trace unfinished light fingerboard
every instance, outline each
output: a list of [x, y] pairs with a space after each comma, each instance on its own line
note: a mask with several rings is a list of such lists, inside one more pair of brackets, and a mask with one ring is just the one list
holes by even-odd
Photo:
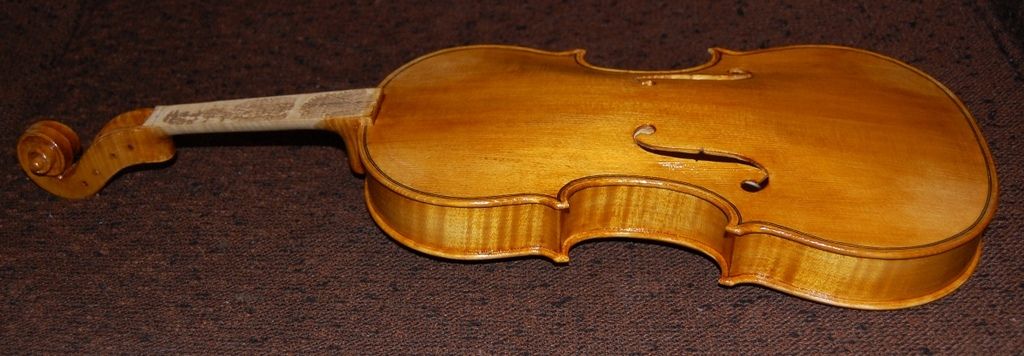
[[162, 106], [157, 106], [144, 125], [159, 128], [170, 135], [202, 133], [314, 129], [324, 120], [328, 119], [371, 116], [376, 107], [380, 91], [376, 88], [350, 90], [242, 99]]

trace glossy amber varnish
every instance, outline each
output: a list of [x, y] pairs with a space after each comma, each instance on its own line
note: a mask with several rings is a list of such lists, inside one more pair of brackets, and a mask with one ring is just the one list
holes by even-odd
[[[716, 50], [710, 64], [680, 73], [725, 77], [731, 72], [750, 73], [748, 78], [720, 80], [637, 80], [651, 73], [597, 69], [582, 61], [582, 52], [551, 53], [492, 47], [455, 49], [422, 58], [397, 71], [381, 86], [386, 102], [365, 132], [363, 159], [370, 164], [366, 198], [377, 221], [401, 242], [442, 257], [472, 259], [537, 254], [565, 262], [570, 245], [592, 238], [629, 237], [658, 240], [692, 248], [713, 258], [722, 268], [721, 284], [756, 283], [821, 302], [867, 309], [887, 309], [921, 304], [949, 293], [966, 280], [978, 262], [981, 230], [994, 211], [995, 183], [990, 156], [970, 114], [951, 93], [928, 76], [897, 61], [868, 52], [844, 48], [812, 46], [741, 53]], [[633, 135], [646, 124], [657, 130], [646, 142], [686, 150], [714, 150], [750, 157], [771, 172], [768, 187], [755, 193], [744, 191], [738, 183], [758, 173], [756, 167], [717, 160], [704, 161], [654, 154], [638, 147]], [[588, 178], [599, 182], [580, 190], [572, 186]]]
[[[982, 231], [995, 212], [997, 187], [991, 155], [970, 113], [951, 92], [933, 79], [906, 64], [868, 51], [832, 46], [798, 46], [746, 52], [713, 49], [709, 63], [686, 70], [651, 72], [604, 69], [586, 64], [581, 50], [558, 53], [504, 46], [473, 46], [441, 51], [420, 58], [394, 72], [378, 88], [162, 107], [183, 110], [185, 121], [151, 126], [149, 109], [128, 112], [111, 121], [77, 163], [78, 138], [68, 127], [50, 120], [34, 124], [18, 142], [19, 162], [33, 181], [52, 193], [72, 199], [93, 195], [117, 171], [130, 165], [171, 159], [175, 150], [168, 133], [316, 128], [334, 131], [344, 138], [353, 171], [366, 174], [366, 199], [373, 218], [395, 239], [415, 249], [446, 258], [485, 259], [538, 254], [565, 263], [571, 246], [587, 239], [618, 237], [658, 240], [705, 253], [721, 267], [720, 284], [753, 283], [824, 303], [866, 309], [892, 309], [922, 304], [952, 292], [967, 279], [979, 261]], [[240, 120], [218, 120], [217, 115], [241, 114]]]

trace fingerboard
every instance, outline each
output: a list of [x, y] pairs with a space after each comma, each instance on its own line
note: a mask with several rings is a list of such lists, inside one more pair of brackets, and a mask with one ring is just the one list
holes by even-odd
[[361, 89], [229, 100], [175, 105], [157, 106], [143, 125], [159, 128], [171, 135], [205, 133], [315, 129], [325, 119], [372, 116], [378, 101], [380, 91], [376, 88]]

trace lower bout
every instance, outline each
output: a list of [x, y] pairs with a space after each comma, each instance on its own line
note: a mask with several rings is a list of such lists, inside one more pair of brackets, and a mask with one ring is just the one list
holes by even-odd
[[850, 256], [821, 250], [792, 241], [765, 234], [750, 234], [735, 238], [731, 268], [719, 282], [725, 286], [746, 283], [757, 284], [808, 299], [828, 304], [861, 309], [899, 309], [923, 304], [940, 298], [954, 291], [968, 279], [980, 261], [981, 249], [980, 238], [976, 238], [955, 248], [933, 255], [904, 259], [884, 259]]

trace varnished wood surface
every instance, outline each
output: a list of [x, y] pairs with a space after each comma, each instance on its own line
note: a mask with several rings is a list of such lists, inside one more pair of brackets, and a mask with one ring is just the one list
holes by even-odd
[[347, 91], [372, 94], [373, 100], [346, 100], [337, 113], [271, 123], [290, 114], [256, 123], [231, 117], [233, 112], [249, 113], [268, 98], [177, 106], [203, 111], [203, 119], [169, 125], [144, 109], [113, 120], [77, 164], [70, 165], [78, 143], [71, 129], [51, 121], [33, 126], [19, 143], [19, 158], [27, 174], [46, 190], [71, 199], [93, 195], [116, 171], [128, 165], [169, 159], [174, 154], [169, 135], [186, 133], [317, 128], [334, 131], [344, 138], [353, 171], [367, 174], [366, 199], [373, 218], [395, 239], [417, 250], [448, 258], [477, 260], [539, 254], [564, 263], [573, 244], [594, 238], [623, 237], [656, 240], [694, 249], [711, 257], [722, 269], [721, 284], [755, 283], [823, 303], [869, 309], [888, 309], [918, 305], [950, 293], [968, 277], [979, 261], [980, 235], [995, 211], [997, 192], [994, 168], [988, 149], [972, 117], [955, 96], [934, 79], [898, 61], [863, 50], [829, 46], [799, 46], [747, 52], [714, 49], [709, 63], [687, 70], [646, 72], [597, 68], [585, 63], [582, 51], [548, 52], [506, 46], [475, 46], [447, 50], [424, 56], [395, 71], [376, 89]]
[[81, 150], [77, 134], [70, 128], [58, 122], [48, 120], [35, 123], [19, 138], [17, 151], [20, 164], [25, 173], [38, 185], [51, 193], [65, 198], [76, 199], [86, 198], [96, 193], [120, 170], [133, 165], [163, 162], [173, 158], [175, 149], [171, 137], [159, 129], [141, 125], [152, 114], [152, 109], [140, 109], [120, 114], [104, 126], [91, 145], [80, 158], [76, 157]]
[[[388, 99], [367, 134], [366, 148], [371, 160], [385, 176], [414, 191], [451, 200], [527, 195], [554, 198], [570, 180], [601, 175], [643, 176], [690, 183], [716, 192], [738, 207], [745, 221], [767, 222], [838, 243], [886, 249], [924, 245], [955, 237], [990, 213], [995, 186], [986, 148], [968, 113], [946, 90], [930, 78], [894, 60], [858, 50], [830, 47], [794, 47], [745, 53], [718, 51], [711, 63], [690, 73], [725, 74], [736, 67], [753, 74], [745, 80], [661, 80], [649, 87], [636, 80], [648, 73], [603, 70], [584, 65], [581, 52], [547, 53], [516, 49], [464, 48], [426, 56], [393, 74], [382, 88]], [[645, 140], [660, 146], [729, 152], [753, 158], [770, 171], [769, 188], [752, 194], [743, 190], [739, 182], [761, 174], [754, 166], [674, 157], [650, 153], [634, 143], [633, 132], [643, 124], [657, 127]], [[459, 169], [436, 169], [441, 160]]]
[[[708, 64], [683, 71], [645, 72], [597, 68], [585, 63], [582, 51], [554, 53], [517, 48], [486, 46], [451, 49], [425, 56], [394, 72], [381, 86], [384, 103], [364, 132], [361, 155], [369, 173], [366, 196], [374, 218], [389, 234], [410, 247], [448, 258], [477, 259], [540, 254], [564, 262], [572, 245], [592, 238], [625, 237], [657, 240], [695, 249], [714, 259], [722, 269], [721, 284], [755, 283], [823, 303], [868, 309], [889, 309], [918, 305], [950, 293], [970, 276], [980, 259], [980, 233], [994, 214], [997, 188], [992, 159], [972, 117], [957, 98], [933, 78], [899, 61], [866, 51], [832, 46], [798, 46], [742, 53], [715, 49]], [[765, 182], [759, 189], [745, 189], [744, 182]]]

